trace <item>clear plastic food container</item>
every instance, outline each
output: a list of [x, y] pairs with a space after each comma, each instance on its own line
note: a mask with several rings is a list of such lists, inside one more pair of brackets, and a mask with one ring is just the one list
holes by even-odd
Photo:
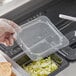
[[41, 16], [33, 20], [28, 23], [25, 24], [20, 27], [22, 28], [17, 34], [17, 42], [20, 46], [25, 52], [32, 60], [37, 60], [41, 58], [43, 58], [55, 52], [64, 47], [68, 45], [69, 43], [68, 39], [61, 33], [49, 19], [45, 16]]
[[15, 75], [16, 76], [29, 76], [29, 74], [23, 70], [20, 66], [13, 61], [5, 54], [1, 51], [0, 52], [0, 62], [10, 62], [12, 65], [12, 71]]

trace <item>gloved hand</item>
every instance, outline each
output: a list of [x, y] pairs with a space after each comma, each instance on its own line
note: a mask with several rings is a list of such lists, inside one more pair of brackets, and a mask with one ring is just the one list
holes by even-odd
[[20, 28], [17, 24], [12, 21], [5, 19], [0, 19], [0, 43], [2, 43], [7, 46], [12, 46], [14, 42], [14, 41], [16, 38], [15, 37], [16, 31], [20, 30]]

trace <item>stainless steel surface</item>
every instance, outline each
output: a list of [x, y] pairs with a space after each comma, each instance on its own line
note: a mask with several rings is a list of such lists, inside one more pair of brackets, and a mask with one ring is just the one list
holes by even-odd
[[[25, 5], [26, 13], [28, 9], [31, 10], [28, 8], [33, 6], [31, 5], [38, 5], [36, 4], [40, 5], [44, 3], [46, 3], [50, 1], [53, 1], [51, 0], [44, 0], [46, 1], [42, 0], [11, 0], [11, 1], [3, 5], [0, 5], [0, 16], [1, 16], [19, 7], [25, 4], [26, 6]], [[24, 8], [23, 7], [23, 9], [24, 9]]]
[[69, 67], [64, 70], [55, 76], [76, 76], [76, 62], [72, 63], [70, 63]]
[[14, 0], [10, 1], [10, 2], [0, 6], [0, 16], [3, 15], [8, 12], [20, 6], [25, 3], [29, 2], [31, 0]]

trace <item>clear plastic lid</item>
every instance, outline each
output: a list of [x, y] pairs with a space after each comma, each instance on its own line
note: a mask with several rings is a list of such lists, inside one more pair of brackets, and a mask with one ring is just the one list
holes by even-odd
[[69, 43], [68, 39], [61, 33], [49, 19], [45, 16], [41, 16], [33, 20], [28, 23], [25, 24], [20, 27], [22, 28], [17, 34], [17, 41], [18, 43], [28, 56], [33, 60], [37, 60], [41, 58], [43, 58], [55, 52], [64, 47], [68, 45]]

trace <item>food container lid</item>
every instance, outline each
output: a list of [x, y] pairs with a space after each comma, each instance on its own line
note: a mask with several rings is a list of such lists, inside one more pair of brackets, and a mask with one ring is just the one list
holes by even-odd
[[69, 45], [69, 41], [68, 40], [55, 26], [46, 16], [41, 16], [37, 18], [21, 26], [22, 29], [17, 33], [17, 42], [20, 46], [25, 52], [32, 60], [37, 60], [41, 58], [43, 58], [53, 53], [66, 46]]

